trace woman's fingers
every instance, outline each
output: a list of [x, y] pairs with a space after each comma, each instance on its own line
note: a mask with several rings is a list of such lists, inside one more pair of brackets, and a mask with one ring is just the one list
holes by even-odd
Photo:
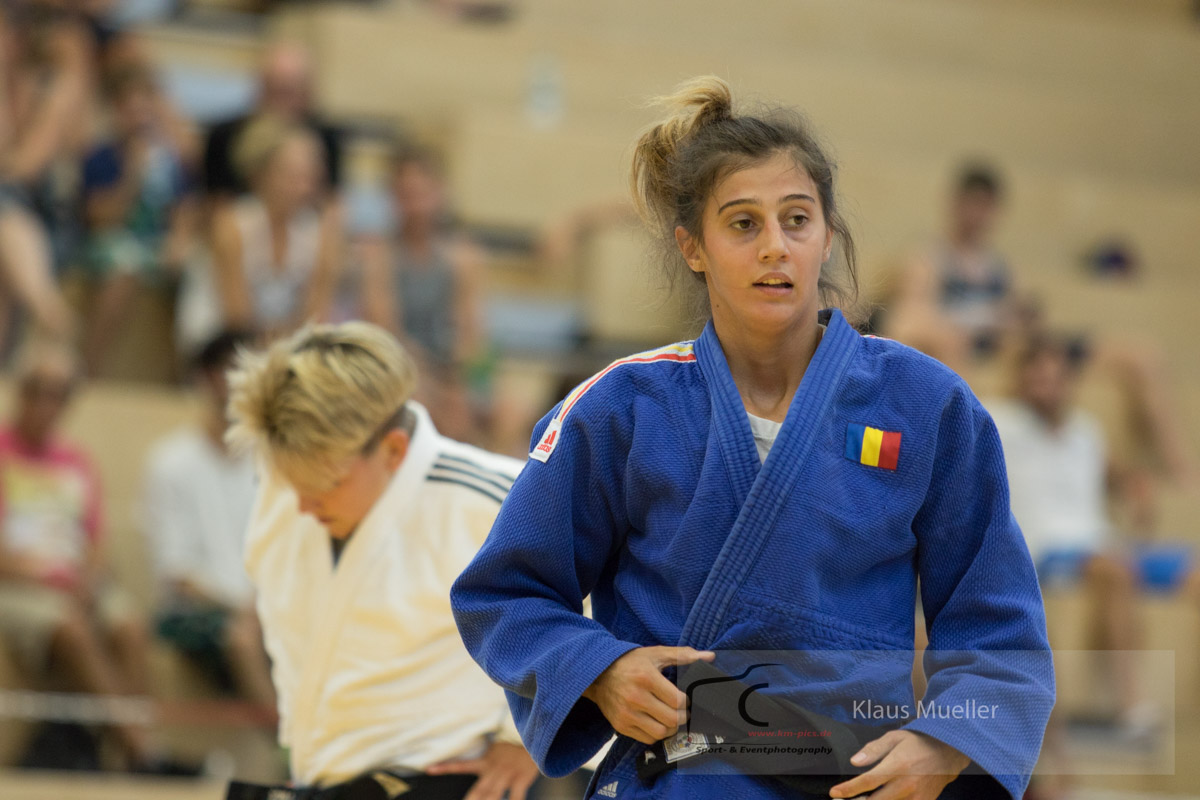
[[639, 726], [654, 736], [654, 741], [658, 741], [673, 735], [679, 728], [678, 718], [671, 714], [661, 713], [657, 715], [649, 714], [643, 712], [638, 719]]
[[898, 740], [890, 733], [870, 742], [851, 758], [851, 763], [856, 766], [863, 766], [874, 763], [882, 758], [896, 746]]
[[668, 666], [681, 666], [702, 660], [711, 662], [715, 657], [715, 653], [711, 651], [698, 651], [690, 647], [666, 646], [645, 647], [646, 654], [651, 657], [659, 671]]
[[[673, 717], [679, 718], [681, 714], [686, 716], [687, 695], [665, 676], [655, 673], [646, 688], [653, 701], [667, 708]], [[650, 706], [649, 701], [645, 705]]]
[[716, 654], [687, 647], [653, 646], [630, 651], [613, 663], [589, 689], [587, 696], [596, 701], [609, 721], [618, 732], [649, 744], [674, 734], [686, 720], [686, 695], [661, 673], [664, 668], [714, 659]]
[[610, 720], [618, 731], [638, 729], [650, 737], [649, 743], [660, 740], [674, 734], [678, 730], [680, 723], [676, 712], [657, 702], [650, 708], [641, 707], [635, 704], [629, 704], [615, 715], [615, 719]]
[[432, 765], [426, 768], [426, 772], [431, 775], [466, 774], [480, 774], [487, 766], [487, 762], [483, 759], [471, 759], [467, 760], [447, 761]]
[[895, 770], [887, 757], [902, 739], [893, 732], [889, 733], [870, 742], [851, 758], [851, 763], [858, 766], [879, 762], [870, 770], [831, 788], [830, 796], [836, 798], [847, 798], [856, 797], [879, 787], [894, 777]]
[[656, 671], [655, 679], [651, 682], [651, 689], [656, 697], [663, 703], [676, 711], [675, 718], [676, 727], [686, 721], [687, 697], [674, 683], [662, 675], [662, 670], [669, 666], [679, 666], [701, 661], [711, 661], [716, 657], [713, 651], [698, 651], [690, 647], [663, 647], [647, 648], [647, 653], [653, 661]]
[[942, 788], [961, 772], [970, 761], [967, 757], [952, 747], [922, 734], [906, 731], [893, 731], [869, 743], [851, 759], [853, 764], [863, 765], [878, 761], [871, 770], [831, 788], [830, 795], [836, 798], [856, 797], [871, 791], [871, 797], [883, 800], [898, 800], [905, 797], [914, 800], [931, 800], [941, 793]]
[[936, 791], [931, 795], [920, 795], [920, 787], [912, 776], [902, 778], [894, 778], [890, 780], [881, 787], [870, 794], [871, 800], [933, 800], [941, 790]]
[[895, 776], [886, 758], [870, 770], [831, 788], [830, 796], [834, 798], [853, 798], [867, 793], [885, 784]]
[[628, 736], [644, 744], [651, 745], [660, 740], [661, 737], [655, 736], [653, 732], [647, 730], [642, 726], [631, 723], [625, 726], [614, 726], [614, 730], [623, 735]]

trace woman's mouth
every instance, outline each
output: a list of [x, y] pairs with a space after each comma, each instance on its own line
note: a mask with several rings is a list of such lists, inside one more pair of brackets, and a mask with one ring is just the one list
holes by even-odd
[[767, 277], [754, 282], [753, 286], [758, 290], [772, 296], [780, 296], [788, 294], [793, 288], [792, 282], [782, 277]]

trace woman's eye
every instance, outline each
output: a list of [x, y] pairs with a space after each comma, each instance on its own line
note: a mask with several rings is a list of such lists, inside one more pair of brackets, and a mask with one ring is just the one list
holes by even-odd
[[796, 227], [802, 226], [808, 219], [807, 215], [800, 214], [789, 215], [788, 220], [789, 224]]
[[738, 230], [748, 230], [753, 226], [753, 222], [749, 219], [744, 218], [733, 221], [732, 226], [733, 227]]

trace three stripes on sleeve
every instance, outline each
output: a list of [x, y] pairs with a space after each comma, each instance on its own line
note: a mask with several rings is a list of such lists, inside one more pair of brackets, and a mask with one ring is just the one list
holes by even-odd
[[466, 458], [443, 453], [438, 456], [426, 479], [431, 482], [452, 483], [471, 489], [492, 499], [501, 504], [513, 484], [514, 476], [492, 469]]

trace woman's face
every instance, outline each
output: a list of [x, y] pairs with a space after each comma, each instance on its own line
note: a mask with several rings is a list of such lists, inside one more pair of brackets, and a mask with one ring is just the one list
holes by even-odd
[[699, 243], [681, 227], [675, 231], [679, 245], [692, 270], [705, 275], [715, 322], [772, 332], [815, 320], [819, 304], [817, 289], [821, 266], [829, 258], [833, 239], [823, 213], [816, 185], [788, 153], [780, 153], [768, 159], [730, 174], [715, 186], [703, 210], [701, 239]]
[[444, 192], [440, 179], [428, 168], [418, 163], [409, 163], [400, 166], [393, 175], [392, 189], [397, 211], [403, 221], [424, 226], [434, 225], [442, 213], [444, 205]]
[[74, 383], [71, 367], [51, 362], [38, 366], [33, 373], [22, 380], [16, 406], [16, 426], [27, 441], [40, 445], [50, 438], [67, 408], [72, 394]]
[[290, 209], [298, 208], [316, 200], [318, 196], [324, 176], [320, 150], [315, 140], [308, 136], [290, 136], [277, 150], [263, 170], [260, 193], [264, 201], [270, 205]]
[[116, 120], [117, 125], [125, 135], [132, 136], [146, 133], [153, 128], [155, 120], [155, 98], [153, 89], [148, 86], [134, 86], [126, 89], [115, 102]]
[[991, 234], [1000, 210], [1000, 204], [993, 193], [980, 189], [973, 189], [959, 192], [954, 199], [951, 210], [953, 231], [962, 240], [971, 243], [985, 243]]
[[286, 476], [296, 492], [301, 513], [312, 515], [333, 538], [344, 539], [353, 532], [382, 495], [406, 455], [410, 439], [409, 433], [396, 429], [387, 433], [379, 444], [367, 453], [356, 455], [346, 462], [338, 479], [328, 486], [311, 486], [298, 477]]
[[1043, 414], [1050, 417], [1058, 417], [1070, 406], [1072, 400], [1073, 378], [1071, 368], [1065, 353], [1051, 350], [1040, 354], [1022, 368], [1019, 374], [1019, 394], [1023, 400]]
[[4, 10], [0, 8], [0, 66], [4, 67], [6, 71], [16, 69], [28, 56], [27, 36], [22, 35], [23, 31], [18, 27], [18, 23], [5, 15]]

